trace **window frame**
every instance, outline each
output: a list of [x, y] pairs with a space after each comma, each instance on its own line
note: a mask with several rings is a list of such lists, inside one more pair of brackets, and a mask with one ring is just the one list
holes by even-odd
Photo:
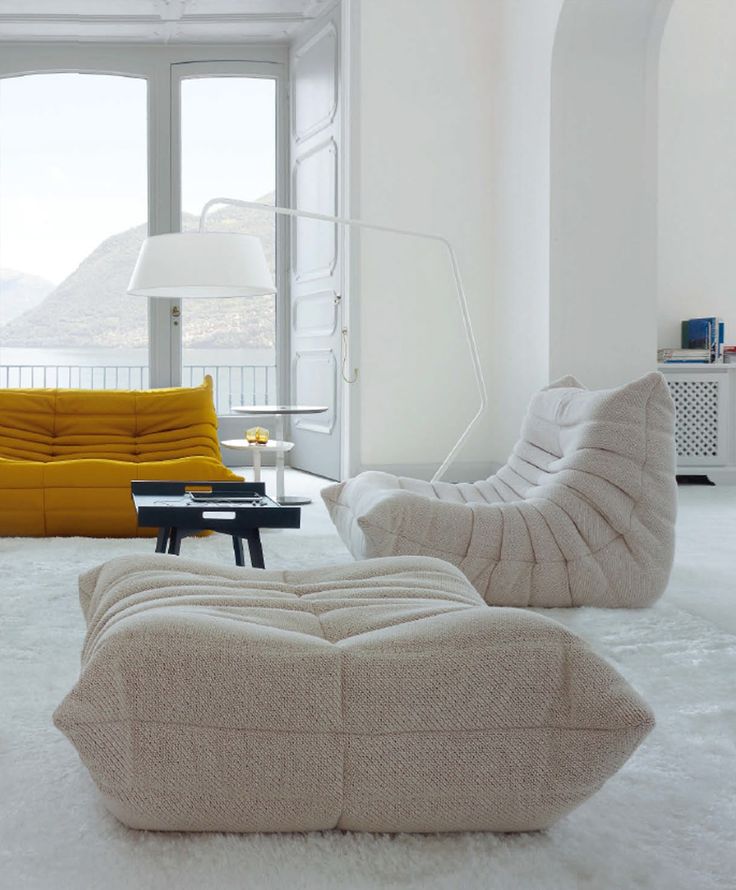
[[[231, 60], [177, 62], [172, 65], [171, 92], [172, 131], [177, 134], [177, 150], [172, 158], [171, 170], [173, 186], [172, 208], [175, 215], [176, 225], [180, 226], [181, 206], [181, 84], [188, 79], [218, 77], [248, 77], [275, 80], [276, 115], [276, 136], [275, 140], [276, 158], [275, 205], [289, 206], [289, 151], [288, 72], [285, 64]], [[289, 228], [288, 219], [281, 215], [274, 215], [276, 250], [276, 321], [275, 340], [276, 372], [279, 401], [283, 402], [289, 378], [289, 331], [288, 270]], [[223, 196], [237, 198], [242, 196], [234, 194]]]
[[[175, 45], [33, 43], [4, 44], [0, 58], [0, 79], [37, 74], [68, 73], [115, 75], [145, 79], [147, 84], [148, 229], [151, 235], [179, 231], [181, 184], [180, 84], [184, 72], [196, 70], [252, 72], [241, 76], [270, 77], [276, 81], [277, 154], [276, 203], [284, 206], [289, 200], [288, 151], [289, 129], [288, 104], [288, 48], [285, 44], [259, 45], [201, 44]], [[151, 388], [181, 385], [182, 362], [181, 328], [177, 320], [179, 305], [177, 300], [148, 299], [149, 379]], [[276, 230], [277, 250], [276, 362], [279, 400], [288, 399], [288, 277], [286, 264], [288, 255], [288, 226], [278, 217]]]

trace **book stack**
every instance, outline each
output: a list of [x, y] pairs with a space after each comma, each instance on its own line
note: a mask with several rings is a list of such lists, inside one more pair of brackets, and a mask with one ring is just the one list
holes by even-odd
[[687, 319], [681, 322], [681, 347], [667, 347], [658, 349], [658, 361], [662, 363], [689, 363], [708, 364], [723, 361], [724, 339], [725, 328], [723, 320], [714, 316]]
[[709, 349], [686, 349], [671, 347], [667, 347], [658, 349], [657, 357], [659, 363], [696, 363], [707, 364], [711, 363], [711, 354]]
[[704, 349], [709, 350], [711, 357], [710, 362], [722, 362], [725, 329], [724, 322], [716, 317], [704, 317], [702, 318], [694, 318], [682, 321], [681, 326], [681, 348], [686, 349]]

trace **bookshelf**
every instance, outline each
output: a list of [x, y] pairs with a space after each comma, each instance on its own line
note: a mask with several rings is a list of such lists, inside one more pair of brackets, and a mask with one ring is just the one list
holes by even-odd
[[676, 407], [676, 425], [677, 473], [685, 475], [704, 475], [717, 484], [736, 484], [736, 364], [684, 364], [659, 364], [658, 368], [667, 380]]

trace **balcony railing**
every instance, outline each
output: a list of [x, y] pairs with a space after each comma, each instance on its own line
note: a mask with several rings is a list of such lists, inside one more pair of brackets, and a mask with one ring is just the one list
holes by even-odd
[[[94, 365], [0, 365], [0, 388], [48, 388], [119, 389], [144, 389], [149, 387], [149, 370], [147, 366], [137, 365], [102, 366]], [[274, 365], [185, 365], [182, 370], [182, 386], [198, 386], [208, 374], [213, 378], [215, 390], [215, 404], [218, 414], [230, 414], [234, 404], [269, 404], [276, 401], [276, 369]]]

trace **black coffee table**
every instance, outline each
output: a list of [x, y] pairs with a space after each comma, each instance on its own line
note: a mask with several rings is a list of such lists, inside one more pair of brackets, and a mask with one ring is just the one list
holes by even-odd
[[182, 539], [205, 530], [220, 532], [232, 536], [235, 561], [238, 566], [244, 566], [243, 538], [247, 541], [252, 567], [265, 568], [259, 528], [300, 528], [300, 507], [282, 506], [265, 495], [265, 483], [230, 482], [132, 481], [131, 492], [139, 527], [153, 527], [159, 529], [155, 552], [179, 554]]

